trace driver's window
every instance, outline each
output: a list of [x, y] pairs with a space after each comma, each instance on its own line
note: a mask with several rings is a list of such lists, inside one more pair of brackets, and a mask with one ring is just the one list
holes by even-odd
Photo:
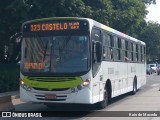
[[101, 31], [99, 29], [93, 28], [92, 33], [92, 40], [93, 44], [92, 45], [92, 57], [93, 63], [96, 63], [97, 61], [97, 56], [95, 51], [96, 49], [96, 42], [97, 42], [101, 43], [102, 39], [101, 41]]
[[94, 28], [93, 27], [92, 34], [92, 68], [93, 76], [95, 76], [98, 71], [99, 65], [100, 67], [101, 60], [99, 60], [97, 59], [101, 57], [101, 55], [97, 53], [101, 53], [97, 51], [100, 50], [101, 45], [102, 41], [101, 36], [101, 30]]

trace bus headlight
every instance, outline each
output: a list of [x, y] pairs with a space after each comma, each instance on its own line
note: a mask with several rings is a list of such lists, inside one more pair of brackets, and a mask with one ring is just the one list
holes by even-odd
[[22, 85], [24, 85], [24, 81], [21, 80], [20, 83]]
[[81, 90], [89, 85], [90, 81], [90, 80], [87, 79], [83, 81], [82, 84], [77, 86], [77, 90]]
[[82, 84], [84, 87], [89, 85], [90, 81], [91, 80], [85, 79], [87, 80], [84, 80]]

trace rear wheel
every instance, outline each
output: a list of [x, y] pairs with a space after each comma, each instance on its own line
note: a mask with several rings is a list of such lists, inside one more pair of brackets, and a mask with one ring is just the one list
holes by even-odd
[[108, 104], [108, 100], [109, 96], [108, 98], [108, 92], [106, 88], [103, 96], [103, 98], [104, 96], [103, 101], [99, 102], [96, 104], [96, 108], [100, 109], [104, 109], [107, 105]]

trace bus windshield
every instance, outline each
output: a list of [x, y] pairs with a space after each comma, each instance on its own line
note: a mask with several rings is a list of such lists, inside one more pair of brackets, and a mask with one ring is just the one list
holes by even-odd
[[88, 71], [89, 67], [89, 57], [90, 59], [89, 50], [89, 36], [85, 35], [77, 36], [49, 36], [43, 37], [41, 36], [24, 37], [22, 43], [22, 62], [21, 69], [23, 72], [30, 73], [76, 73]]

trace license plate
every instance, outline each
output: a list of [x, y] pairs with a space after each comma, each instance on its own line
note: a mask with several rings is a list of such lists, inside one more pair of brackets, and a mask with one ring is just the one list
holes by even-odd
[[45, 94], [45, 99], [55, 99], [56, 97], [56, 95], [54, 94]]

